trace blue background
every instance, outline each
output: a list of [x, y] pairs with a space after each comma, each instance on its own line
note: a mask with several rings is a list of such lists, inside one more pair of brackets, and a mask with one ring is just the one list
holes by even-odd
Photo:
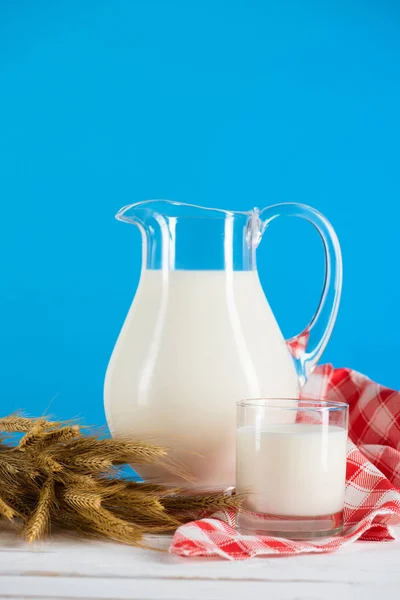
[[[400, 388], [398, 357], [400, 288], [399, 269], [400, 10], [396, 0], [236, 1], [110, 0], [106, 1], [0, 0], [0, 184], [1, 214], [0, 343], [1, 413], [22, 408], [35, 415], [47, 410], [65, 417], [80, 415], [93, 424], [103, 423], [102, 387], [107, 361], [136, 288], [140, 270], [140, 235], [136, 229], [112, 219], [121, 205], [147, 198], [161, 197], [233, 209], [246, 209], [282, 201], [301, 201], [319, 208], [333, 222], [342, 244], [345, 269], [344, 294], [335, 331], [323, 359], [339, 366], [351, 366], [389, 386]], [[317, 235], [307, 224], [278, 221], [268, 232], [260, 250], [260, 273], [269, 299], [286, 337], [302, 329], [316, 307], [323, 271], [322, 247]]]

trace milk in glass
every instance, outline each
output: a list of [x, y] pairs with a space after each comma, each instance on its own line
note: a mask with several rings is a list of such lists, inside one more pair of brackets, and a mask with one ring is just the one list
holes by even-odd
[[311, 517], [334, 514], [342, 510], [344, 502], [346, 463], [347, 430], [339, 426], [301, 423], [272, 423], [259, 428], [254, 425], [239, 427], [237, 433], [237, 484], [238, 492], [247, 492], [245, 508], [251, 511], [273, 515]]

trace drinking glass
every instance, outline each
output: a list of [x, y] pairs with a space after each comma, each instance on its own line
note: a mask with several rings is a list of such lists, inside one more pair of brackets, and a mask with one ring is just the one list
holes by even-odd
[[295, 539], [307, 539], [338, 534], [342, 532], [348, 428], [348, 405], [344, 403], [305, 399], [249, 399], [237, 402], [237, 421], [236, 490], [243, 498], [243, 504], [237, 519], [237, 529], [244, 534], [270, 535]]

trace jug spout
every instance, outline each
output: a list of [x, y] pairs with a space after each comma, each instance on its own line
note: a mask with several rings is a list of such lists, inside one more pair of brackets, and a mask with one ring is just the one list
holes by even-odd
[[177, 219], [190, 218], [211, 218], [215, 216], [222, 218], [227, 214], [234, 214], [220, 209], [212, 209], [200, 206], [162, 199], [163, 200], [147, 200], [132, 204], [127, 205], [121, 208], [116, 215], [116, 220], [131, 223], [145, 228], [158, 222], [158, 225], [165, 226], [170, 223], [176, 223]]
[[150, 219], [154, 218], [155, 214], [162, 214], [164, 211], [157, 210], [156, 204], [160, 202], [155, 202], [151, 201], [144, 201], [132, 204], [126, 205], [119, 210], [115, 216], [118, 221], [144, 226]]

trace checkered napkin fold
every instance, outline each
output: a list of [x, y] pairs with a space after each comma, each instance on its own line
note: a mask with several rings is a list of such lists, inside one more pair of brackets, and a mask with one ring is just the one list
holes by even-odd
[[181, 556], [210, 557], [219, 557], [231, 560], [239, 560], [257, 556], [278, 554], [289, 555], [304, 553], [321, 553], [333, 551], [356, 540], [389, 541], [396, 537], [390, 526], [400, 524], [400, 393], [386, 388], [373, 382], [363, 375], [349, 369], [334, 369], [330, 364], [316, 367], [301, 393], [306, 398], [345, 402], [349, 403], [349, 434], [344, 515], [344, 530], [342, 535], [313, 541], [296, 541], [265, 536], [244, 536], [235, 531], [235, 514], [228, 512], [216, 513], [213, 518], [203, 519], [183, 525], [176, 532], [171, 543], [170, 552]]

